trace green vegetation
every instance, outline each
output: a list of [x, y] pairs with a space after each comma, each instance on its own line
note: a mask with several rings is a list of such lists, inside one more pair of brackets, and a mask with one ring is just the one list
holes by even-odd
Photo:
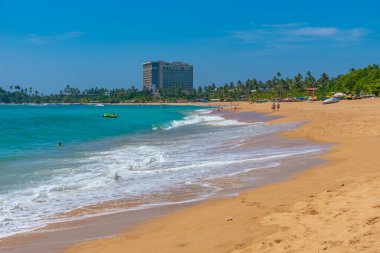
[[362, 90], [365, 93], [372, 93], [378, 96], [380, 92], [380, 72], [379, 65], [371, 65], [366, 68], [356, 70], [351, 68], [350, 72], [337, 78], [334, 83], [336, 89], [343, 92], [355, 94], [359, 94]]
[[44, 95], [31, 88], [26, 89], [18, 85], [12, 86], [7, 90], [0, 87], [0, 102], [7, 103], [95, 103], [148, 102], [152, 102], [167, 101], [172, 102], [180, 100], [195, 101], [204, 100], [219, 99], [225, 101], [244, 100], [272, 99], [277, 97], [288, 98], [308, 95], [307, 88], [317, 88], [315, 95], [319, 97], [324, 97], [329, 95], [333, 92], [343, 92], [348, 94], [371, 93], [378, 96], [380, 92], [380, 70], [379, 65], [374, 64], [362, 69], [351, 69], [347, 74], [341, 75], [335, 78], [331, 78], [328, 74], [324, 73], [318, 78], [314, 77], [310, 71], [306, 72], [305, 76], [298, 74], [291, 78], [283, 78], [279, 72], [271, 79], [264, 82], [253, 79], [249, 79], [244, 82], [240, 81], [227, 83], [222, 86], [218, 87], [214, 84], [187, 91], [180, 86], [167, 89], [160, 89], [156, 94], [148, 90], [142, 90], [140, 91], [133, 86], [127, 89], [122, 88], [118, 89], [92, 88], [81, 91], [77, 88], [67, 86], [57, 94]]

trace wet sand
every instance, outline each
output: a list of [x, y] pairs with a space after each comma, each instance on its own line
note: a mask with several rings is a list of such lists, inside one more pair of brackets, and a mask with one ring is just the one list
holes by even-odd
[[[343, 101], [337, 104], [322, 106], [319, 102], [311, 103], [282, 103], [280, 112], [270, 113], [269, 116], [283, 116], [273, 120], [272, 124], [287, 122], [308, 122], [299, 128], [282, 134], [286, 137], [301, 138], [318, 142], [335, 144], [324, 158], [330, 160], [327, 164], [303, 171], [287, 180], [246, 191], [235, 197], [209, 200], [195, 205], [185, 206], [153, 215], [148, 222], [139, 222], [138, 218], [133, 219], [133, 224], [121, 224], [125, 217], [110, 216], [110, 221], [101, 224], [101, 229], [106, 231], [118, 227], [112, 233], [120, 233], [112, 237], [82, 242], [71, 247], [65, 252], [232, 252], [236, 253], [253, 252], [379, 252], [380, 248], [379, 236], [380, 232], [380, 181], [380, 161], [378, 157], [380, 142], [380, 100]], [[61, 236], [69, 235], [74, 239], [70, 244], [83, 240], [79, 238], [82, 233], [97, 233], [100, 226], [85, 226], [79, 222], [78, 230], [55, 235], [57, 240], [68, 239]], [[269, 103], [259, 104], [239, 103], [237, 112], [253, 111], [267, 113], [271, 111]], [[37, 248], [28, 248], [28, 252], [39, 252], [38, 237], [30, 239]], [[49, 252], [56, 244], [42, 246]], [[64, 249], [63, 244], [58, 249]], [[87, 227], [87, 231], [80, 230]]]
[[[87, 219], [50, 225], [47, 227], [39, 230], [10, 237], [5, 239], [0, 247], [0, 252], [14, 253], [43, 252], [61, 252], [66, 248], [77, 243], [92, 240], [109, 237], [122, 232], [137, 225], [145, 223], [151, 220], [177, 212], [196, 205], [203, 201], [195, 201], [195, 202], [166, 205], [150, 208], [103, 215]], [[319, 164], [323, 161], [315, 156], [311, 156], [306, 159], [289, 159], [283, 162], [281, 168], [264, 169], [242, 174], [237, 177], [214, 180], [213, 183], [227, 189], [232, 188], [234, 190], [225, 190], [221, 192], [213, 198], [231, 196], [236, 196], [237, 191], [241, 191], [281, 181], [286, 179], [298, 172], [308, 167], [303, 164], [304, 160], [312, 164]], [[126, 206], [125, 201], [120, 201], [117, 205], [113, 203], [105, 203], [94, 207], [98, 210], [106, 210], [110, 208]], [[75, 212], [70, 212], [70, 215], [75, 215]], [[75, 211], [81, 212], [80, 209]], [[174, 192], [173, 196], [176, 196]]]
[[[282, 103], [280, 112], [273, 113], [284, 117], [271, 123], [298, 121], [309, 122], [298, 129], [283, 134], [288, 137], [303, 138], [320, 142], [335, 143], [331, 152], [323, 157], [329, 160], [328, 164], [304, 171], [286, 181], [262, 187], [245, 192], [234, 198], [211, 200], [143, 224], [111, 238], [81, 243], [70, 248], [65, 252], [232, 252], [236, 253], [251, 252], [380, 252], [380, 246], [380, 169], [380, 160], [378, 156], [380, 141], [380, 100], [365, 100], [345, 101], [330, 105], [323, 105], [319, 102], [309, 103]], [[249, 111], [266, 112], [270, 111], [270, 104], [256, 104], [240, 103], [238, 111]]]
[[[132, 210], [144, 204], [139, 200], [121, 200], [111, 201], [101, 204], [81, 208], [57, 215], [60, 219], [73, 218], [84, 215], [94, 216], [98, 213], [105, 213], [120, 210], [120, 212], [81, 220], [51, 224], [47, 227], [28, 233], [21, 234], [2, 239], [0, 247], [0, 252], [10, 252], [14, 253], [33, 252], [42, 252], [48, 250], [48, 252], [60, 252], [67, 247], [76, 243], [91, 240], [108, 237], [122, 232], [127, 229], [147, 221], [194, 205], [201, 201], [196, 201], [186, 202], [186, 200], [194, 199], [199, 191], [204, 191], [204, 189], [191, 188], [187, 185], [186, 189], [178, 189], [165, 199], [172, 204], [159, 206], [141, 210]], [[212, 195], [212, 198], [231, 196], [236, 196], [238, 192], [287, 179], [292, 175], [307, 168], [312, 165], [320, 164], [322, 160], [318, 158], [318, 153], [314, 153], [303, 157], [291, 157], [281, 161], [281, 166], [272, 168], [257, 169], [230, 177], [210, 180], [205, 182], [218, 187], [224, 190]], [[273, 145], [279, 147], [295, 147], [310, 144], [300, 139], [291, 139], [278, 136], [278, 134], [267, 134], [265, 135], [252, 137], [252, 139], [245, 139], [241, 144], [243, 147], [256, 148], [256, 149]], [[254, 122], [261, 122], [273, 119], [277, 117], [260, 114], [252, 112], [234, 112], [224, 111], [220, 114], [227, 118], [243, 121]], [[163, 196], [153, 196], [150, 198], [161, 199]]]

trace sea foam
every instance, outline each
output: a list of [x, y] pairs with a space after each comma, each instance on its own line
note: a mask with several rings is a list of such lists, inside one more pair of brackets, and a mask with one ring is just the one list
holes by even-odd
[[[81, 217], [57, 217], [56, 215], [76, 208], [118, 199], [133, 200], [138, 199], [143, 204], [130, 208], [130, 210], [177, 203], [185, 203], [212, 197], [224, 188], [212, 180], [236, 176], [256, 170], [264, 170], [280, 167], [284, 159], [321, 152], [321, 147], [315, 145], [305, 144], [297, 146], [265, 143], [265, 135], [294, 128], [295, 124], [268, 125], [264, 122], [245, 123], [234, 120], [227, 120], [207, 109], [186, 113], [182, 120], [173, 120], [161, 131], [137, 134], [126, 139], [121, 138], [99, 144], [99, 148], [92, 150], [81, 149], [48, 159], [37, 160], [33, 164], [40, 169], [23, 175], [31, 179], [28, 184], [0, 195], [0, 237], [22, 232], [41, 227], [51, 222], [75, 219]], [[174, 201], [169, 197], [176, 193], [187, 197]], [[44, 180], [38, 180], [42, 176]]]

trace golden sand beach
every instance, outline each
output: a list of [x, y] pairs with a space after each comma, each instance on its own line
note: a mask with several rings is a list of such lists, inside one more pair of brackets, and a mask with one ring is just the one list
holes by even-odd
[[[84, 252], [228, 252], [234, 253], [257, 252], [380, 252], [380, 161], [379, 157], [380, 143], [380, 99], [368, 100], [342, 101], [336, 104], [323, 105], [319, 102], [282, 103], [280, 111], [272, 114], [284, 116], [271, 122], [271, 124], [299, 121], [306, 122], [300, 128], [283, 133], [284, 136], [302, 138], [318, 142], [333, 143], [331, 151], [323, 157], [329, 161], [322, 166], [306, 170], [285, 181], [247, 191], [236, 197], [206, 201], [202, 203], [144, 223], [113, 237], [80, 243], [67, 249], [65, 253]], [[253, 111], [271, 114], [270, 103], [252, 104], [242, 102], [237, 104], [237, 113], [244, 111]], [[225, 110], [231, 110], [230, 103], [226, 103]]]

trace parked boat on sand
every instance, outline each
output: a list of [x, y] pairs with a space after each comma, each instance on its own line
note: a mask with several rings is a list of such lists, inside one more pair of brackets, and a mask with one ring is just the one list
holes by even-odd
[[328, 104], [340, 102], [340, 99], [333, 97], [328, 99], [327, 99], [323, 101], [323, 104]]

